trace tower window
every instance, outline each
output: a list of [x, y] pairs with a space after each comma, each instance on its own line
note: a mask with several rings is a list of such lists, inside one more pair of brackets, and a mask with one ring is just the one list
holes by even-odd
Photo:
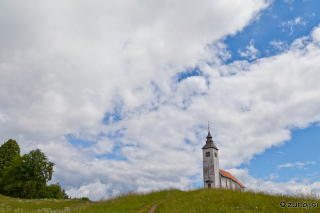
[[210, 157], [210, 152], [206, 152], [206, 157]]
[[215, 153], [215, 157], [217, 157], [217, 153]]

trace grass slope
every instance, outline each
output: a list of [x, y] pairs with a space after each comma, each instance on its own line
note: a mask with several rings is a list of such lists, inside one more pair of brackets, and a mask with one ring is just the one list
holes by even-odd
[[[0, 212], [61, 212], [94, 213], [106, 212], [111, 213], [146, 213], [154, 204], [158, 204], [155, 212], [161, 213], [178, 212], [268, 212], [307, 212], [307, 208], [302, 207], [294, 208], [281, 208], [279, 204], [281, 201], [297, 203], [297, 202], [306, 203], [316, 203], [319, 207], [310, 208], [310, 212], [320, 212], [320, 199], [314, 196], [301, 196], [292, 197], [280, 195], [269, 195], [262, 193], [246, 192], [218, 189], [200, 189], [191, 191], [182, 191], [175, 189], [169, 189], [167, 190], [162, 190], [146, 194], [133, 193], [129, 193], [103, 201], [95, 202], [88, 202], [77, 200], [31, 200], [17, 199], [0, 196]], [[19, 209], [19, 211], [14, 211], [14, 209]]]
[[[154, 204], [159, 203], [155, 211], [159, 213], [180, 212], [262, 212], [306, 212], [307, 208], [300, 207], [298, 208], [281, 208], [279, 204], [282, 201], [295, 203], [300, 202], [304, 203], [308, 202], [309, 204], [314, 203], [320, 205], [320, 202], [318, 198], [314, 196], [303, 196], [291, 197], [279, 195], [275, 196], [262, 193], [246, 192], [218, 189], [201, 189], [190, 191], [182, 191], [174, 189], [164, 190], [147, 194], [130, 193], [104, 201], [98, 202], [77, 210], [71, 212], [108, 212], [113, 213], [147, 212]], [[320, 207], [310, 208], [310, 212], [320, 212]]]
[[28, 213], [35, 212], [39, 213], [48, 212], [70, 212], [70, 209], [74, 209], [83, 207], [91, 202], [86, 201], [69, 199], [22, 199], [12, 198], [0, 195], [0, 212], [9, 213], [13, 212], [16, 213]]

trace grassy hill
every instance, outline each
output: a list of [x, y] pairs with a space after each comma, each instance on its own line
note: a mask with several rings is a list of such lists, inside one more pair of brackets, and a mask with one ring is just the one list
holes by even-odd
[[[145, 213], [149, 211], [151, 207], [157, 204], [155, 212], [162, 212], [166, 213], [171, 212], [307, 212], [308, 208], [302, 205], [310, 205], [310, 212], [320, 212], [320, 199], [314, 196], [301, 196], [293, 197], [277, 195], [269, 195], [262, 193], [246, 192], [217, 189], [201, 189], [190, 191], [182, 191], [175, 189], [169, 189], [167, 190], [162, 190], [146, 194], [130, 193], [103, 201], [95, 202], [89, 202], [78, 200], [63, 199], [59, 200], [49, 199], [45, 200], [33, 200], [17, 199], [0, 196], [0, 212], [68, 212], [91, 213], [106, 212], [125, 213], [136, 212]], [[280, 208], [280, 201], [286, 201], [286, 207]], [[289, 203], [293, 203], [292, 207], [288, 207]], [[313, 203], [317, 207], [312, 207]]]
[[12, 213], [10, 212], [18, 213], [39, 212], [39, 213], [50, 212], [70, 212], [70, 209], [76, 210], [77, 208], [81, 208], [85, 206], [86, 205], [90, 204], [90, 202], [77, 199], [78, 200], [70, 199], [24, 199], [12, 198], [0, 195], [0, 212], [7, 213]]

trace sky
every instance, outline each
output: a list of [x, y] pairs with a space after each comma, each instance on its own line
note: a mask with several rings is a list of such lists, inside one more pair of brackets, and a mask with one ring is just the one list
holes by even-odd
[[320, 2], [316, 0], [282, 0], [160, 1], [56, 1], [33, 0], [24, 2], [0, 1], [0, 144], [14, 138], [19, 144], [23, 155], [38, 147], [55, 165], [51, 183], [59, 182], [71, 197], [87, 197], [94, 200], [129, 191], [147, 192], [151, 190], [172, 187], [183, 189], [202, 186], [202, 147], [206, 141], [208, 120], [210, 123], [210, 132], [219, 151], [220, 168], [228, 171], [249, 189], [265, 191], [269, 193], [290, 193], [311, 192], [320, 195], [319, 155], [320, 125], [320, 28]]

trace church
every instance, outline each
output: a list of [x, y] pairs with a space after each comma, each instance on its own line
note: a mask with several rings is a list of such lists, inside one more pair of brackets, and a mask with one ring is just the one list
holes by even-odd
[[242, 190], [244, 189], [244, 186], [232, 175], [230, 173], [220, 169], [219, 166], [219, 162], [218, 149], [213, 142], [212, 137], [208, 127], [208, 134], [206, 143], [203, 147], [203, 170], [204, 188], [222, 188]]

